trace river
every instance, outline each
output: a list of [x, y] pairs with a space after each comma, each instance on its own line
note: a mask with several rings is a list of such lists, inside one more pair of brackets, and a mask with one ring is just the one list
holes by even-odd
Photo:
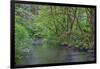
[[25, 58], [24, 64], [27, 65], [43, 64], [45, 64], [58, 63], [62, 63], [77, 62], [81, 62], [90, 61], [94, 61], [94, 53], [93, 52], [91, 53], [92, 52], [82, 51], [74, 48], [70, 48], [66, 46], [60, 46], [52, 44], [48, 43], [50, 44], [46, 43], [46, 45], [43, 40], [44, 39], [38, 39], [34, 40], [34, 41], [32, 45], [32, 48], [30, 50], [27, 54]]

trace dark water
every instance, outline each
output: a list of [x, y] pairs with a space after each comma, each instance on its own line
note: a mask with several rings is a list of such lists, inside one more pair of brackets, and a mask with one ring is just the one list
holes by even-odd
[[29, 52], [27, 54], [25, 58], [25, 59], [24, 63], [28, 65], [29, 65], [33, 64], [31, 65], [38, 64], [43, 64], [58, 63], [62, 63], [77, 62], [92, 61], [94, 61], [94, 55], [93, 57], [94, 54], [90, 52], [82, 51], [79, 50], [74, 48], [69, 48], [66, 46], [61, 46], [57, 45], [50, 43], [52, 44], [48, 43], [43, 43], [45, 42], [41, 39], [36, 39], [38, 40], [34, 40], [33, 45]]

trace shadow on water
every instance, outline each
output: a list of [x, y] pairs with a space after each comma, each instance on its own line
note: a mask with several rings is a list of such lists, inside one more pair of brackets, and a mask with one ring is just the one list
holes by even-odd
[[79, 62], [90, 61], [94, 61], [94, 57], [93, 54], [94, 56], [93, 52], [92, 54], [88, 52], [77, 50], [79, 49], [69, 48], [66, 46], [61, 46], [54, 44], [45, 42], [43, 39], [36, 39], [33, 41], [33, 45], [32, 48], [31, 48], [29, 53], [27, 54], [25, 58], [25, 62], [24, 63], [28, 65], [35, 64], [43, 64], [58, 63], [62, 63], [75, 62]]

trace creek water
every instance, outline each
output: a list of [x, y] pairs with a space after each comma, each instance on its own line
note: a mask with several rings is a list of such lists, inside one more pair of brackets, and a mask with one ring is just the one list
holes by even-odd
[[66, 46], [60, 46], [59, 44], [59, 46], [55, 44], [50, 43], [46, 43], [46, 45], [42, 39], [36, 39], [38, 40], [34, 40], [33, 45], [30, 50], [27, 54], [24, 60], [24, 64], [28, 65], [43, 64], [59, 63], [63, 63], [76, 62], [81, 62], [90, 61], [94, 61], [94, 53], [93, 52], [91, 53], [92, 52], [81, 51], [77, 49], [73, 48], [70, 48]]

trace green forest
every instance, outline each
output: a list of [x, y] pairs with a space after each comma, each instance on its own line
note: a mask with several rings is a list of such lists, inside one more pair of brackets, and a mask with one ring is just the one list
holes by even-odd
[[23, 59], [24, 58], [26, 53], [24, 52], [29, 52], [30, 50], [28, 49], [32, 49], [33, 42], [34, 42], [33, 40], [37, 39], [41, 39], [45, 41], [45, 45], [47, 43], [60, 46], [67, 46], [82, 49], [90, 49], [94, 48], [94, 34], [95, 30], [94, 26], [95, 20], [95, 9], [93, 8], [76, 7], [62, 6], [44, 5], [39, 5], [31, 4], [33, 5], [23, 4], [16, 4], [15, 7], [15, 58], [16, 63], [22, 63]]

